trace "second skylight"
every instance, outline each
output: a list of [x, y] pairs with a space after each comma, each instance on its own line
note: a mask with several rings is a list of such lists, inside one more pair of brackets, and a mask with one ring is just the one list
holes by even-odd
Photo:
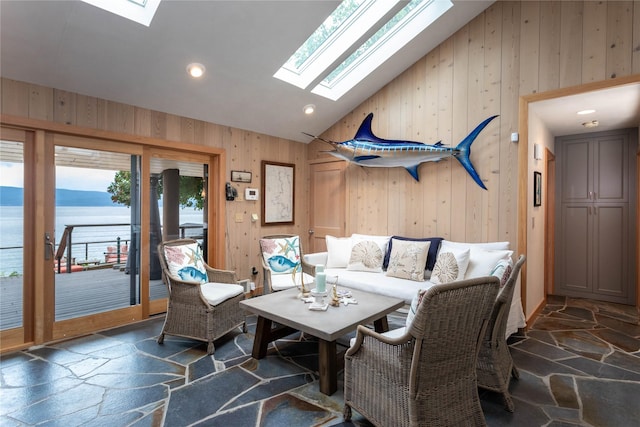
[[[333, 100], [338, 99], [453, 6], [450, 0], [412, 0], [408, 2], [396, 0], [344, 0], [338, 7], [273, 76], [303, 89], [322, 76], [323, 80], [311, 92]], [[360, 46], [355, 44], [374, 28], [379, 30]], [[400, 3], [405, 3], [405, 7], [400, 10], [388, 21], [381, 19], [401, 7]], [[345, 60], [335, 68], [331, 68], [339, 58], [343, 57], [349, 54]]]

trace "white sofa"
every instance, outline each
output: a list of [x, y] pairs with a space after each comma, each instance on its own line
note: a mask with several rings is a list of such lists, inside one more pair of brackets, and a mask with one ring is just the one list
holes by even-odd
[[[324, 265], [327, 278], [328, 286], [333, 283], [355, 290], [360, 290], [403, 299], [409, 305], [420, 289], [427, 289], [439, 281], [432, 277], [428, 266], [433, 266], [440, 255], [444, 258], [454, 255], [463, 259], [468, 253], [468, 262], [464, 271], [457, 271], [460, 275], [454, 280], [458, 280], [491, 275], [498, 261], [502, 262], [508, 258], [512, 262], [513, 253], [509, 248], [509, 242], [469, 243], [462, 243], [433, 238], [429, 245], [436, 245], [438, 248], [431, 247], [431, 258], [427, 259], [423, 276], [410, 279], [397, 277], [389, 271], [392, 266], [391, 255], [396, 256], [399, 240], [420, 241], [426, 239], [409, 239], [397, 236], [381, 236], [355, 234], [348, 238], [338, 238], [327, 236], [327, 252], [314, 253], [303, 255], [304, 262], [311, 265]], [[364, 266], [353, 261], [355, 256], [352, 252], [356, 244], [364, 241], [377, 243], [381, 251], [374, 250], [363, 255], [376, 258], [380, 252], [384, 253], [383, 259], [389, 260], [389, 267], [385, 263], [385, 268], [376, 268], [375, 261], [369, 262]], [[526, 326], [520, 295], [519, 280], [515, 289], [507, 325], [507, 336]], [[442, 278], [442, 268], [437, 267], [438, 277]], [[353, 296], [357, 299], [357, 294]]]

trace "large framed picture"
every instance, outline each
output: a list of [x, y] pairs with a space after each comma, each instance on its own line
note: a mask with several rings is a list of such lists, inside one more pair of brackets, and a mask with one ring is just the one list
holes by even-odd
[[262, 225], [290, 224], [294, 224], [294, 215], [295, 201], [294, 197], [295, 183], [295, 165], [291, 164], [266, 161], [262, 161]]
[[536, 171], [534, 171], [534, 207], [541, 206], [542, 198], [542, 182], [541, 173]]

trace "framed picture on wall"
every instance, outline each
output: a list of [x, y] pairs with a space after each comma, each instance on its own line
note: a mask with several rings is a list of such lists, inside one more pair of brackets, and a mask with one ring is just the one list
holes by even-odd
[[541, 191], [542, 193], [542, 182], [541, 173], [536, 171], [534, 171], [534, 207], [541, 206], [542, 196]]
[[236, 171], [232, 170], [231, 173], [231, 181], [234, 182], [251, 183], [252, 179], [252, 176], [251, 172], [245, 171]]
[[294, 196], [295, 184], [294, 180], [295, 176], [295, 165], [291, 164], [266, 161], [262, 161], [262, 225], [290, 224], [294, 224], [294, 212], [295, 204]]

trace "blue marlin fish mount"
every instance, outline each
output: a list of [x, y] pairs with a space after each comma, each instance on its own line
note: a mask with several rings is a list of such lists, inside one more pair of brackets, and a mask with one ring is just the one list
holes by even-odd
[[431, 145], [417, 142], [398, 140], [387, 140], [376, 137], [371, 130], [373, 113], [370, 113], [363, 121], [353, 139], [342, 142], [338, 142], [327, 140], [305, 133], [306, 135], [316, 138], [333, 146], [334, 150], [328, 152], [336, 157], [367, 167], [404, 167], [415, 180], [419, 181], [418, 167], [425, 162], [437, 162], [446, 158], [453, 157], [457, 159], [472, 178], [482, 189], [487, 189], [470, 161], [471, 145], [480, 133], [497, 115], [492, 116], [486, 119], [481, 123], [465, 138], [454, 148], [443, 145], [441, 141]]

